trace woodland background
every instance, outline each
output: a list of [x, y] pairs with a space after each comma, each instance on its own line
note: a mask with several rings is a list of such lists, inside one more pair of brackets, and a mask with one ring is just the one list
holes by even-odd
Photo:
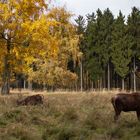
[[75, 91], [98, 90], [109, 90], [115, 88], [125, 90], [132, 90], [134, 91], [139, 90], [140, 86], [139, 74], [140, 64], [140, 10], [134, 6], [128, 17], [125, 17], [121, 11], [119, 12], [116, 18], [108, 8], [103, 11], [97, 9], [96, 13], [87, 14], [86, 18], [79, 15], [75, 20], [75, 22], [70, 22], [73, 14], [67, 11], [65, 7], [53, 7], [50, 1], [38, 0], [1, 0], [0, 3], [0, 76], [1, 94], [10, 94], [10, 88], [26, 89], [27, 88], [31, 90], [66, 90]]
[[[0, 140], [140, 140], [140, 125], [137, 121], [135, 112], [121, 114], [118, 123], [114, 123], [113, 119], [114, 113], [113, 107], [110, 101], [114, 94], [118, 92], [116, 89], [124, 90], [139, 91], [140, 87], [140, 72], [140, 10], [134, 6], [129, 16], [125, 17], [121, 11], [116, 18], [108, 8], [103, 11], [99, 9], [94, 13], [88, 14], [85, 18], [81, 16], [76, 17], [75, 22], [71, 21], [73, 14], [64, 7], [53, 7], [50, 0], [0, 0], [0, 85], [1, 89], [0, 102]], [[16, 105], [18, 100], [23, 100], [31, 94], [43, 94], [43, 104], [34, 106], [33, 105], [21, 106]], [[107, 90], [107, 92], [101, 92], [99, 91]], [[25, 92], [20, 92], [23, 88]], [[58, 91], [56, 92], [47, 92], [49, 91]], [[1, 96], [3, 95], [10, 95], [8, 96]]]

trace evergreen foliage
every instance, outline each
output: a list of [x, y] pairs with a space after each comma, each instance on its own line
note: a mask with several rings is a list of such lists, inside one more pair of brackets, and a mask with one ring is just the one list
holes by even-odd
[[[139, 60], [140, 56], [140, 11], [138, 8], [134, 7], [133, 6], [131, 14], [129, 15], [127, 19], [125, 17], [121, 11], [120, 11], [118, 16], [115, 18], [111, 11], [110, 11], [108, 7], [106, 10], [102, 11], [99, 9], [95, 13], [89, 14], [87, 16], [87, 26], [86, 26], [84, 38], [85, 38], [85, 60], [83, 65], [85, 66], [85, 71], [88, 71], [89, 77], [89, 78], [94, 84], [95, 85], [99, 82], [98, 87], [101, 86], [101, 88], [106, 88], [111, 86], [111, 88], [116, 86], [122, 88], [123, 90], [126, 86], [129, 90], [134, 88], [131, 83], [134, 82], [133, 79], [138, 82], [140, 80], [134, 78], [133, 76], [137, 70], [138, 68], [139, 70], [140, 62]], [[134, 57], [138, 61], [134, 63]], [[91, 88], [92, 84], [89, 84], [89, 88]], [[96, 88], [98, 86], [93, 86]], [[134, 69], [133, 65], [135, 65]], [[125, 82], [126, 80], [126, 84], [125, 86]], [[122, 80], [122, 82], [119, 81]], [[123, 84], [118, 84], [121, 83]]]

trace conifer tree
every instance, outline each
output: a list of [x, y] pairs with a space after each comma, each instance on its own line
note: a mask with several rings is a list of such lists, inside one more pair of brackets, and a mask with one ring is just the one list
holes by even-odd
[[138, 8], [134, 7], [133, 6], [131, 14], [128, 17], [127, 23], [128, 25], [128, 34], [131, 35], [132, 39], [133, 37], [133, 48], [132, 46], [133, 53], [132, 57], [133, 65], [133, 80], [134, 78], [133, 83], [133, 87], [135, 92], [136, 90], [136, 77], [135, 73], [136, 69], [136, 59], [139, 59], [140, 55], [140, 10]]
[[[98, 37], [98, 29], [96, 21], [96, 18], [94, 13], [90, 14], [87, 15], [87, 20], [88, 22], [85, 35], [86, 45], [85, 60], [86, 58], [86, 68], [89, 72], [89, 77], [90, 75], [91, 80], [95, 82], [99, 80], [102, 75], [103, 71], [101, 63], [101, 61], [99, 53], [97, 50], [99, 46], [98, 45], [98, 41], [99, 43], [98, 39], [99, 35]], [[102, 14], [100, 10], [99, 9], [98, 11], [101, 16]]]
[[97, 30], [96, 37], [96, 43], [95, 47], [96, 49], [95, 50], [99, 57], [99, 59], [101, 63], [103, 70], [104, 68], [104, 73], [106, 68], [107, 68], [107, 87], [109, 91], [110, 87], [110, 57], [112, 56], [110, 56], [112, 40], [112, 26], [114, 21], [114, 17], [110, 10], [108, 8], [102, 13], [100, 9], [97, 10], [97, 16], [96, 21], [97, 25], [96, 26]]
[[122, 88], [124, 91], [124, 80], [126, 77], [126, 76], [129, 72], [129, 65], [131, 61], [132, 51], [132, 41], [131, 37], [127, 34], [127, 26], [125, 24], [125, 18], [121, 12], [120, 10], [119, 15], [115, 21], [114, 24], [113, 36], [112, 47], [111, 54], [112, 60], [113, 66], [114, 64], [115, 71], [122, 79]]

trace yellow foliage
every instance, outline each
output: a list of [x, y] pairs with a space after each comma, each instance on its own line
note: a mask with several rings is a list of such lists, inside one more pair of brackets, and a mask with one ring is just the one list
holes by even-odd
[[[78, 42], [79, 38], [76, 33], [76, 29], [74, 25], [70, 21], [72, 14], [66, 11], [64, 7], [62, 8], [54, 8], [47, 10], [49, 1], [39, 0], [10, 0], [5, 3], [0, 3], [0, 47], [0, 64], [3, 63], [0, 68], [0, 72], [4, 72], [2, 70], [5, 65], [2, 60], [8, 55], [8, 63], [10, 66], [11, 72], [16, 73], [22, 73], [28, 76], [30, 80], [32, 80], [43, 83], [47, 83], [51, 85], [57, 83], [62, 82], [62, 85], [65, 85], [69, 80], [68, 79], [76, 80], [76, 75], [67, 70], [67, 63], [72, 57], [75, 62], [79, 54]], [[67, 81], [65, 77], [67, 77]]]
[[47, 14], [42, 16], [39, 21], [34, 22], [32, 28], [31, 26], [33, 33], [32, 37], [32, 42], [31, 46], [35, 49], [32, 50], [37, 51], [37, 55], [35, 52], [33, 55], [36, 60], [30, 62], [34, 62], [35, 65], [37, 70], [31, 72], [30, 75], [31, 80], [42, 83], [46, 83], [50, 85], [56, 85], [61, 83], [61, 85], [65, 85], [69, 83], [70, 86], [69, 80], [72, 84], [77, 78], [78, 77], [76, 75], [67, 70], [67, 64], [69, 60], [72, 57], [74, 61], [76, 61], [79, 54], [78, 41], [78, 37], [79, 38], [76, 33], [76, 29], [74, 25], [70, 22], [70, 19], [72, 15], [63, 8], [54, 8], [47, 13]]

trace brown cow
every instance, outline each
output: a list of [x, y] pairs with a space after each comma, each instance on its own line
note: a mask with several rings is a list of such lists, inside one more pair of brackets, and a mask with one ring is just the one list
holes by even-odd
[[137, 117], [140, 122], [140, 93], [124, 94], [126, 93], [118, 93], [120, 94], [117, 94], [113, 97], [112, 97], [111, 101], [114, 108], [115, 112], [114, 120], [117, 121], [121, 112], [122, 111], [126, 112], [131, 111], [136, 111]]
[[38, 94], [36, 95], [29, 96], [24, 99], [19, 101], [18, 99], [17, 101], [17, 105], [34, 105], [43, 104], [43, 97], [44, 99], [43, 95]]

